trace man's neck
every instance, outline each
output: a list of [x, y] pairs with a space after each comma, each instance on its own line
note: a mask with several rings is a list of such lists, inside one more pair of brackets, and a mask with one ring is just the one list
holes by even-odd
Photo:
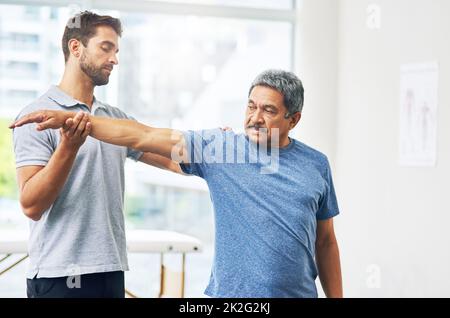
[[[279, 141], [279, 143], [271, 144], [273, 143], [269, 142], [268, 143], [263, 145], [263, 147], [270, 148], [277, 148], [281, 149], [285, 148], [289, 146], [291, 142], [291, 138], [289, 137], [285, 138], [287, 139], [283, 139], [283, 141]], [[260, 146], [262, 145], [260, 144], [259, 144]], [[247, 137], [248, 139], [248, 136]]]
[[279, 148], [284, 148], [288, 146], [290, 144], [291, 140], [289, 137], [286, 137], [286, 138], [281, 141], [280, 140]]
[[86, 105], [91, 109], [93, 102], [93, 96], [94, 86], [90, 78], [80, 70], [74, 71], [75, 70], [70, 70], [66, 67], [63, 77], [58, 87], [68, 95]]

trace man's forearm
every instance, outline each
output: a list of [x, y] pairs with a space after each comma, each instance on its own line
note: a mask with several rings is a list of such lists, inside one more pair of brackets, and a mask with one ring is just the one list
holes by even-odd
[[[90, 136], [104, 142], [131, 148], [145, 152], [149, 152], [166, 157], [177, 162], [189, 162], [184, 136], [181, 132], [171, 129], [155, 128], [144, 125], [132, 120], [122, 119], [116, 119], [105, 117], [100, 117], [89, 115], [89, 119], [91, 127]], [[12, 123], [9, 127], [13, 128], [32, 123], [38, 123], [37, 130], [53, 129], [57, 129], [66, 125], [70, 125], [70, 121], [75, 117], [76, 113], [63, 111], [45, 110], [39, 110], [26, 115]]]
[[89, 120], [92, 126], [90, 136], [99, 140], [109, 143], [121, 146], [124, 146], [138, 150], [144, 151], [147, 149], [138, 149], [142, 146], [140, 142], [149, 131], [151, 128], [132, 120], [122, 119], [117, 119], [105, 117], [94, 116], [90, 115]]
[[150, 127], [133, 120], [106, 118], [108, 117], [88, 116], [92, 127], [90, 135], [92, 137], [105, 142], [121, 146], [124, 146], [144, 152], [148, 152], [156, 154], [175, 161], [177, 158], [173, 158], [173, 154], [177, 153], [178, 162], [182, 161], [187, 162], [184, 139], [182, 133], [172, 129], [156, 128]]
[[339, 298], [343, 297], [342, 281], [340, 261], [339, 250], [337, 242], [330, 242], [332, 243], [320, 245], [316, 247], [316, 260], [318, 268], [320, 280], [324, 291], [326, 296], [330, 298]]
[[54, 203], [65, 183], [69, 175], [77, 153], [77, 149], [66, 148], [63, 144], [60, 144], [55, 151], [46, 166], [27, 181], [23, 186], [21, 190], [21, 196], [20, 201], [25, 214], [36, 221], [40, 219], [43, 213]]

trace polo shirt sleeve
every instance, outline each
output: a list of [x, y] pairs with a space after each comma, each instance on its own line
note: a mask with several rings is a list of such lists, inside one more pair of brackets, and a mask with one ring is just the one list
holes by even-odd
[[316, 220], [325, 220], [336, 216], [340, 213], [336, 196], [332, 177], [331, 170], [328, 160], [326, 160], [324, 177], [325, 179], [325, 189], [323, 194], [319, 202], [319, 208], [316, 214]]
[[14, 128], [13, 133], [13, 141], [15, 156], [16, 168], [35, 165], [40, 166], [46, 166], [52, 155], [55, 150], [54, 140], [52, 137], [52, 130], [38, 131], [36, 129], [36, 124], [28, 124], [21, 127]]

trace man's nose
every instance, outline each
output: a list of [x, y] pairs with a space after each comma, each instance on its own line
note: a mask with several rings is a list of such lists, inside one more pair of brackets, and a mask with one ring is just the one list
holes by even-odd
[[118, 63], [118, 59], [116, 55], [117, 54], [115, 54], [111, 56], [109, 60], [109, 62], [115, 65], [119, 64]]
[[255, 123], [261, 124], [264, 123], [263, 112], [261, 109], [257, 109], [254, 113], [252, 117], [253, 117], [252, 120]]

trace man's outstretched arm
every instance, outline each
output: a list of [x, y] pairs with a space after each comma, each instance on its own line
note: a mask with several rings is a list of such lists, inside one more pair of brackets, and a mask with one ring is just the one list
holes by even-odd
[[148, 165], [153, 166], [158, 168], [176, 173], [182, 175], [187, 175], [182, 170], [180, 164], [165, 157], [150, 152], [146, 152], [140, 157], [139, 161]]
[[[120, 146], [124, 146], [145, 152], [150, 152], [159, 155], [177, 162], [190, 162], [187, 152], [185, 140], [183, 134], [179, 131], [171, 129], [150, 127], [132, 120], [122, 119], [116, 119], [89, 115], [89, 120], [91, 124], [91, 129], [90, 136], [102, 141]], [[76, 114], [75, 112], [58, 111], [50, 110], [44, 110], [31, 113], [19, 119], [9, 127], [12, 128], [19, 127], [26, 124], [33, 123], [38, 123], [37, 130], [53, 129], [57, 129], [71, 123]]]

